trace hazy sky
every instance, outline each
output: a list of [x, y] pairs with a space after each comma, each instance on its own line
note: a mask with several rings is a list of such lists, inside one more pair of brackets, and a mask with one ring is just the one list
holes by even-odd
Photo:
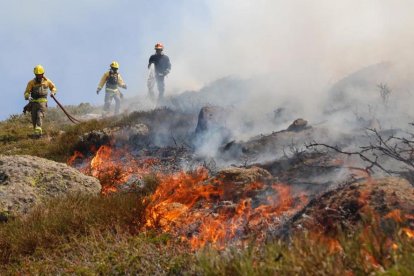
[[413, 21], [414, 1], [410, 0], [250, 0], [154, 0], [16, 0], [10, 1], [0, 0], [0, 26], [1, 42], [0, 71], [4, 84], [1, 90], [0, 119], [4, 119], [11, 114], [20, 113], [24, 105], [23, 92], [27, 83], [33, 76], [32, 70], [37, 63], [44, 65], [48, 77], [54, 81], [58, 89], [58, 98], [65, 104], [77, 104], [82, 102], [103, 103], [103, 96], [95, 93], [98, 82], [112, 60], [120, 62], [120, 71], [128, 85], [126, 96], [145, 95], [146, 64], [156, 42], [163, 42], [172, 62], [172, 71], [167, 81], [167, 94], [198, 88], [217, 78], [233, 74], [247, 77], [264, 73], [272, 73], [282, 77], [294, 87], [321, 89], [341, 77], [363, 66], [391, 59], [411, 61], [414, 42]]

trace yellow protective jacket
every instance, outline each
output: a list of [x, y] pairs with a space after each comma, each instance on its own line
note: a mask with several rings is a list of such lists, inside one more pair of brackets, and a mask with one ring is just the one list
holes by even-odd
[[[112, 76], [111, 78], [111, 73], [112, 72], [109, 71], [105, 72], [100, 81], [98, 85], [98, 88], [101, 89], [106, 83], [106, 88], [113, 89], [117, 89], [118, 87], [119, 86], [125, 88], [126, 86], [120, 74], [118, 73], [112, 73], [113, 78]], [[114, 81], [115, 81], [115, 83], [111, 83]]]
[[53, 82], [45, 77], [44, 76], [42, 80], [40, 83], [36, 81], [36, 78], [29, 81], [26, 88], [24, 95], [26, 100], [30, 95], [32, 98], [31, 102], [47, 102], [48, 88], [52, 92], [56, 94], [57, 90]]

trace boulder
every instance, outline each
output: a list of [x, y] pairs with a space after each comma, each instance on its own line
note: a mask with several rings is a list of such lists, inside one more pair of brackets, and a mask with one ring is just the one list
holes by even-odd
[[239, 182], [250, 183], [263, 180], [272, 177], [270, 173], [266, 170], [258, 167], [244, 168], [233, 167], [229, 167], [220, 171], [217, 178], [218, 178], [224, 181]]
[[[304, 228], [328, 234], [333, 234], [342, 230], [351, 229], [360, 222], [367, 216], [376, 217], [381, 220], [381, 223], [388, 219], [392, 219], [397, 222], [407, 226], [413, 227], [414, 203], [414, 187], [407, 180], [396, 177], [388, 177], [377, 179], [369, 179], [365, 181], [353, 183], [327, 192], [309, 202], [299, 215], [294, 218], [289, 227], [295, 229], [302, 229]], [[289, 228], [288, 232], [292, 232]]]
[[301, 118], [297, 119], [287, 128], [287, 131], [293, 131], [298, 132], [296, 131], [301, 131], [307, 128], [307, 121]]
[[135, 144], [137, 140], [138, 141], [146, 141], [149, 135], [149, 129], [147, 125], [140, 123], [130, 125], [123, 127], [105, 128], [101, 130], [95, 130], [84, 134], [80, 138], [77, 144], [75, 145], [74, 150], [84, 154], [94, 153], [98, 149], [103, 145], [109, 145], [112, 141], [116, 141], [119, 144], [127, 144], [130, 142]]
[[20, 156], [10, 156], [0, 155], [0, 214], [5, 214], [12, 215], [25, 213], [36, 204], [47, 199], [66, 195], [70, 193], [79, 193], [96, 194], [100, 192], [101, 186], [97, 179], [89, 176], [84, 175], [77, 170], [64, 164], [37, 157], [24, 155]]
[[197, 134], [223, 127], [225, 126], [225, 111], [223, 108], [215, 106], [208, 106], [201, 108], [201, 109], [199, 113], [197, 126], [195, 132]]

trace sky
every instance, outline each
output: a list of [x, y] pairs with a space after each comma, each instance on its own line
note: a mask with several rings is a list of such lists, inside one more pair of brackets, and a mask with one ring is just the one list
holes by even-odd
[[167, 79], [167, 95], [176, 94], [186, 90], [198, 89], [219, 78], [232, 75], [248, 78], [259, 75], [276, 76], [297, 93], [297, 97], [304, 98], [312, 104], [318, 94], [342, 77], [362, 67], [385, 61], [401, 61], [411, 64], [413, 57], [411, 53], [414, 43], [414, 20], [412, 16], [414, 0], [349, 0], [345, 1], [319, 0], [160, 0], [156, 1], [142, 0], [16, 0], [10, 1], [0, 0], [0, 31], [1, 39], [0, 71], [4, 84], [1, 90], [0, 121], [13, 114], [20, 113], [25, 103], [23, 95], [27, 82], [33, 78], [33, 67], [41, 63], [45, 68], [47, 77], [53, 81], [58, 89], [57, 97], [65, 105], [87, 102], [97, 105], [103, 103], [103, 93], [96, 95], [96, 88], [100, 78], [114, 59], [120, 63], [120, 72], [128, 86], [125, 96], [145, 95], [148, 57], [152, 54], [155, 43], [162, 42], [165, 46], [165, 53], [171, 58], [172, 70]]

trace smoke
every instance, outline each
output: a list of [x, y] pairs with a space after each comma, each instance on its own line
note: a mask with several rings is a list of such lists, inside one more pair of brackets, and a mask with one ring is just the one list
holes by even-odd
[[[252, 89], [248, 102], [256, 106], [265, 107], [267, 112], [276, 105], [271, 103], [282, 103], [292, 97], [299, 104], [304, 117], [313, 117], [323, 99], [327, 97], [326, 92], [330, 86], [345, 76], [364, 67], [384, 61], [389, 61], [398, 63], [410, 57], [410, 49], [414, 42], [413, 35], [409, 33], [410, 26], [414, 26], [409, 10], [414, 7], [411, 1], [398, 1], [399, 5], [388, 1], [348, 1], [341, 3], [329, 1], [251, 1], [245, 0], [236, 2], [208, 1], [207, 5], [210, 12], [210, 28], [199, 33], [196, 39], [195, 32], [184, 32], [168, 50], [176, 55], [172, 59], [178, 60], [173, 68], [174, 72], [167, 81], [172, 90], [179, 91], [195, 88], [200, 88], [205, 84], [228, 75], [235, 75], [245, 79], [261, 76], [263, 80]], [[191, 16], [187, 19], [190, 26], [193, 20]], [[199, 83], [198, 87], [190, 86]]]
[[[176, 98], [170, 106], [194, 111], [204, 105], [217, 105], [226, 107], [228, 111], [225, 123], [238, 140], [248, 139], [255, 135], [265, 134], [284, 129], [296, 118], [304, 118], [312, 124], [324, 123], [334, 133], [348, 132], [376, 125], [381, 128], [404, 128], [414, 115], [410, 103], [414, 100], [410, 88], [412, 84], [410, 77], [413, 73], [411, 47], [414, 37], [409, 31], [414, 24], [410, 11], [414, 6], [411, 1], [348, 1], [340, 3], [331, 1], [243, 1], [210, 1], [206, 2], [209, 19], [208, 29], [200, 27], [190, 14], [182, 19], [189, 26], [167, 49], [173, 62], [173, 70], [167, 84], [171, 92], [191, 91]], [[220, 139], [211, 139], [211, 149], [203, 143], [203, 152], [214, 152]], [[387, 86], [391, 91], [386, 102], [381, 97], [380, 84]], [[372, 70], [361, 72], [366, 68], [372, 66]], [[391, 64], [381, 69], [381, 64]], [[342, 82], [342, 86], [335, 85]]]

